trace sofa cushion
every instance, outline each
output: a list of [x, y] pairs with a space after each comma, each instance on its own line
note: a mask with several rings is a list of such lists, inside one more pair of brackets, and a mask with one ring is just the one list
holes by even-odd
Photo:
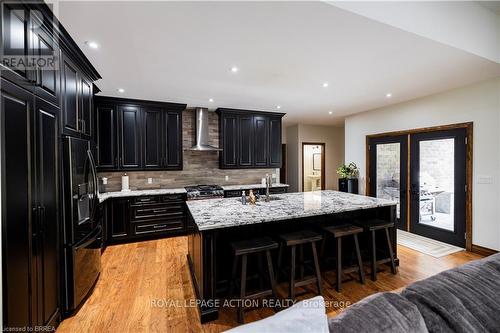
[[354, 333], [393, 332], [427, 332], [424, 321], [416, 306], [398, 294], [385, 292], [369, 296], [359, 302], [352, 305], [337, 316], [329, 319], [329, 331], [333, 333], [346, 333], [350, 332]]
[[296, 303], [291, 307], [277, 313], [270, 317], [254, 322], [234, 328], [225, 333], [279, 333], [283, 332], [292, 333], [328, 333], [328, 328], [327, 317], [325, 311], [325, 303], [322, 295]]
[[416, 305], [421, 313], [430, 332], [500, 332], [500, 253], [481, 260], [474, 261], [464, 265], [438, 274], [429, 278], [413, 284], [405, 289], [401, 294]]

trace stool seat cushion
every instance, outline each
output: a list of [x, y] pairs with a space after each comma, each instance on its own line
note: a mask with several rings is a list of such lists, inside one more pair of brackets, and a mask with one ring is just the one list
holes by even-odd
[[357, 225], [363, 227], [365, 231], [374, 231], [386, 228], [390, 228], [394, 227], [394, 222], [378, 219], [374, 219], [372, 220], [360, 221], [360, 220], [353, 222]]
[[342, 223], [344, 224], [327, 226], [323, 227], [324, 230], [334, 235], [335, 238], [351, 235], [356, 234], [363, 232], [363, 228], [359, 227], [359, 226], [347, 223]]
[[321, 240], [323, 239], [322, 235], [310, 230], [304, 230], [285, 234], [281, 234], [280, 233], [279, 238], [286, 242], [287, 246], [299, 245], [302, 244], [314, 242]]
[[278, 248], [278, 243], [269, 237], [261, 237], [263, 238], [258, 238], [239, 241], [231, 243], [232, 247], [235, 252], [235, 255], [240, 255], [254, 253], [261, 252]]

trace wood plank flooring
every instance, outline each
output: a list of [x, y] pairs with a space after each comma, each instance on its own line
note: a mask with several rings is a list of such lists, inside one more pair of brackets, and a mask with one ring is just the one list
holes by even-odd
[[[185, 306], [194, 296], [186, 259], [187, 249], [187, 237], [182, 237], [172, 238], [112, 246], [108, 247], [102, 257], [103, 268], [101, 276], [92, 294], [76, 315], [63, 321], [56, 332], [95, 332], [220, 332], [236, 326], [236, 311], [232, 309], [223, 309], [217, 321], [205, 324], [200, 323], [196, 307]], [[375, 283], [368, 278], [364, 286], [353, 280], [344, 282], [342, 292], [338, 294], [328, 282], [324, 283], [325, 300], [329, 301], [328, 315], [332, 316], [339, 312], [346, 302], [354, 303], [369, 295], [381, 291], [392, 291], [400, 289], [413, 282], [481, 257], [469, 252], [460, 252], [441, 258], [435, 258], [399, 245], [398, 250], [400, 265], [398, 275], [392, 275], [386, 266], [378, 275], [378, 279]], [[270, 309], [257, 309], [245, 313], [245, 323], [266, 317], [275, 313]], [[311, 286], [304, 289], [300, 299], [314, 296], [315, 288]], [[286, 297], [288, 285], [283, 282], [278, 289], [280, 296]], [[325, 274], [328, 281], [334, 281], [333, 272]]]

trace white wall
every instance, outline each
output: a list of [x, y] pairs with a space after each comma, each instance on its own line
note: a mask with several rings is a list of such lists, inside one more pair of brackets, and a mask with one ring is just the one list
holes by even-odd
[[344, 131], [343, 127], [323, 126], [298, 124], [287, 128], [287, 153], [288, 175], [288, 182], [290, 185], [290, 191], [302, 191], [302, 142], [325, 143], [325, 185], [326, 189], [338, 189], [338, 177], [336, 173], [336, 169], [344, 160]]
[[[473, 152], [473, 244], [493, 249], [500, 250], [500, 192], [499, 187], [500, 165], [500, 139], [499, 135], [500, 125], [500, 77], [461, 88], [379, 109], [361, 113], [345, 118], [345, 158], [346, 162], [355, 161], [360, 167], [360, 189], [363, 194], [365, 190], [365, 143], [366, 135], [393, 131], [473, 121], [474, 125]], [[492, 184], [477, 184], [478, 176], [490, 176], [494, 179]]]

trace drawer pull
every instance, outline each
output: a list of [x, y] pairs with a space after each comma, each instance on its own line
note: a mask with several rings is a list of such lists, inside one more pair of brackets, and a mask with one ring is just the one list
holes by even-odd
[[167, 212], [167, 209], [156, 209], [152, 211], [155, 213], [160, 213]]
[[153, 225], [153, 228], [156, 229], [160, 228], [164, 228], [167, 226], [164, 224], [160, 225]]
[[151, 198], [142, 198], [144, 199], [139, 198], [138, 201], [141, 202], [148, 202], [152, 200]]

